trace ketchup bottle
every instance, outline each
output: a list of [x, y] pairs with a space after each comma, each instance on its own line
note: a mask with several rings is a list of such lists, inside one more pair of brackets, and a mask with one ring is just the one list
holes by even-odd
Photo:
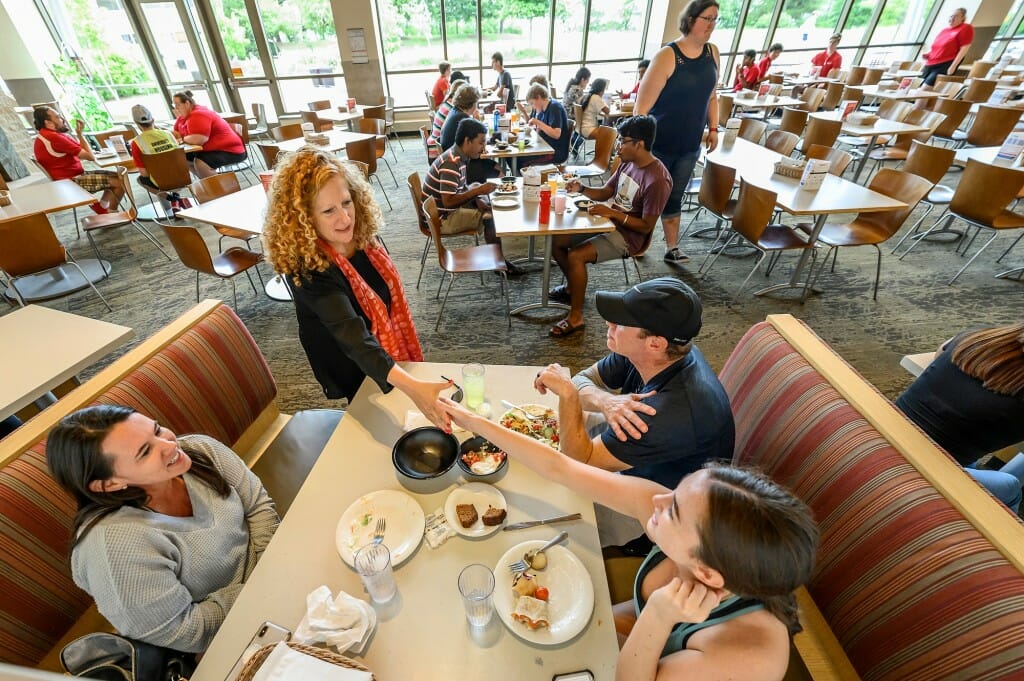
[[551, 202], [551, 192], [549, 184], [544, 184], [541, 188], [540, 192], [539, 213], [539, 224], [549, 224]]

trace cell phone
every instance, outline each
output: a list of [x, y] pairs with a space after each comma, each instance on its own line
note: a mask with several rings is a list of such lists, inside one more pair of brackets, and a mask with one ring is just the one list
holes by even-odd
[[233, 668], [226, 678], [235, 680], [245, 664], [254, 653], [264, 646], [290, 640], [292, 631], [266, 620], [257, 630], [237, 660]]
[[552, 681], [594, 681], [594, 676], [590, 670], [582, 670], [563, 674], [557, 674], [552, 677]]

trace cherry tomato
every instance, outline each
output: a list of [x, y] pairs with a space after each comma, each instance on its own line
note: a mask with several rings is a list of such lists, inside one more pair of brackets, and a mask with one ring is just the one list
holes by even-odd
[[538, 599], [538, 600], [547, 601], [549, 597], [549, 590], [545, 587], [538, 587], [535, 593], [534, 597]]

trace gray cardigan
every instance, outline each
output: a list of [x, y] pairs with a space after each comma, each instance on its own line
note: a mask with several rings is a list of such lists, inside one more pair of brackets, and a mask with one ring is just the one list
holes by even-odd
[[190, 435], [178, 438], [182, 449], [206, 453], [232, 489], [225, 499], [188, 472], [183, 476], [194, 509], [191, 517], [174, 517], [132, 507], [123, 507], [99, 521], [72, 551], [71, 564], [74, 581], [94, 598], [100, 611], [124, 636], [186, 652], [205, 651], [281, 520], [261, 482], [229, 448], [208, 436]]

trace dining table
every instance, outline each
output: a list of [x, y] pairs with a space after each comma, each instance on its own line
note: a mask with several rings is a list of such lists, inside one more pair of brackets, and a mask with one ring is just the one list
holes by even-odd
[[928, 130], [927, 126], [907, 123], [881, 118], [870, 125], [857, 124], [843, 118], [843, 111], [836, 111], [811, 113], [810, 117], [833, 121], [842, 120], [841, 134], [852, 137], [861, 137], [867, 140], [853, 175], [853, 181], [858, 182], [872, 151], [875, 147], [880, 136], [889, 136], [922, 132]]
[[130, 328], [38, 305], [28, 305], [0, 317], [0, 354], [4, 359], [5, 367], [0, 385], [0, 422], [33, 402], [42, 407], [57, 400], [50, 391], [72, 378], [132, 338], [135, 332]]
[[293, 152], [304, 146], [309, 145], [334, 153], [345, 150], [348, 143], [374, 138], [376, 135], [368, 133], [360, 133], [337, 129], [333, 129], [320, 134], [327, 135], [327, 142], [322, 144], [311, 142], [302, 137], [275, 143], [280, 153]]
[[[518, 160], [522, 158], [548, 155], [554, 153], [554, 149], [538, 133], [528, 134], [526, 145], [523, 150], [519, 149], [517, 143], [510, 143], [506, 149], [500, 149], [494, 144], [488, 143], [480, 158], [503, 160], [508, 160], [511, 167], [511, 174], [515, 176], [518, 172]], [[523, 135], [522, 129], [518, 134]]]
[[353, 131], [353, 122], [362, 118], [364, 106], [358, 104], [350, 109], [344, 106], [340, 106], [335, 109], [327, 109], [314, 111], [319, 119], [332, 122], [336, 124], [345, 123], [349, 131]]
[[943, 96], [940, 92], [933, 90], [926, 90], [922, 88], [908, 88], [900, 89], [897, 87], [883, 87], [878, 84], [866, 86], [858, 86], [863, 92], [864, 100], [878, 99], [906, 101], [915, 100], [936, 99]]
[[[440, 478], [412, 483], [398, 474], [392, 463], [392, 448], [404, 431], [413, 402], [399, 389], [383, 394], [373, 381], [365, 380], [325, 447], [195, 671], [191, 681], [223, 681], [255, 633], [267, 621], [294, 632], [307, 609], [306, 596], [323, 585], [335, 595], [340, 591], [369, 602], [357, 574], [339, 555], [355, 531], [345, 522], [346, 512], [377, 502], [387, 523], [382, 543], [396, 554], [394, 573], [398, 593], [384, 604], [373, 604], [377, 626], [357, 659], [383, 680], [449, 681], [453, 679], [486, 679], [490, 681], [549, 681], [554, 675], [588, 669], [597, 681], [614, 679], [618, 647], [592, 502], [527, 468], [510, 456], [503, 474], [486, 493], [500, 493], [507, 506], [506, 524], [578, 513], [581, 519], [560, 524], [467, 537], [460, 534], [433, 548], [422, 538], [424, 514], [442, 513], [450, 494], [464, 491], [465, 480], [457, 464]], [[568, 621], [565, 636], [542, 632], [536, 637], [510, 619], [508, 610], [497, 610], [485, 626], [469, 626], [457, 584], [461, 569], [478, 563], [494, 570], [497, 587], [510, 591], [493, 595], [496, 605], [511, 599], [510, 578], [503, 560], [525, 541], [552, 539], [561, 529], [569, 533], [565, 548], [579, 560], [572, 564], [573, 592], [582, 595], [556, 613], [553, 593], [550, 617]], [[554, 395], [539, 396], [532, 384], [540, 366], [486, 365], [484, 398], [495, 421], [504, 412], [500, 402], [556, 404]], [[421, 362], [400, 365], [421, 381], [460, 376], [460, 364]], [[383, 499], [397, 500], [392, 508], [405, 515], [397, 518]], [[472, 434], [456, 430], [460, 441]], [[592, 609], [585, 594], [592, 591]]]
[[[541, 297], [540, 301], [519, 306], [511, 310], [511, 314], [520, 314], [529, 310], [554, 308], [568, 310], [570, 306], [549, 299], [552, 257], [553, 237], [580, 234], [594, 235], [614, 231], [615, 225], [608, 218], [592, 215], [575, 203], [586, 198], [581, 195], [567, 196], [566, 209], [562, 215], [555, 213], [552, 205], [548, 223], [541, 224], [539, 201], [524, 201], [523, 178], [516, 178], [516, 192], [510, 195], [492, 194], [492, 211], [496, 237], [529, 237], [532, 243], [535, 238], [545, 238], [542, 273]], [[500, 206], [501, 198], [516, 205], [505, 208]]]
[[[267, 206], [267, 193], [261, 184], [248, 187], [239, 191], [219, 197], [201, 204], [196, 204], [177, 213], [180, 218], [202, 222], [217, 227], [222, 227], [247, 232], [255, 236], [261, 235]], [[265, 284], [265, 293], [273, 300], [284, 302], [293, 300], [281, 275], [276, 274]]]
[[[10, 190], [11, 205], [0, 207], [0, 223], [9, 221], [35, 213], [51, 214], [69, 209], [74, 210], [73, 219], [77, 230], [77, 208], [95, 203], [97, 198], [70, 179], [39, 182]], [[83, 278], [79, 270], [68, 264], [37, 274], [18, 277], [18, 290], [26, 302], [46, 300], [88, 287], [89, 282], [96, 283], [110, 274], [111, 266], [110, 262], [92, 258], [79, 258], [77, 262], [88, 281]], [[11, 300], [17, 299], [12, 287], [8, 287], [4, 294]]]
[[[791, 215], [814, 217], [814, 224], [808, 239], [815, 244], [829, 216], [836, 214], [882, 212], [906, 207], [905, 203], [830, 173], [826, 175], [820, 188], [816, 190], [805, 190], [800, 187], [800, 180], [774, 173], [775, 163], [785, 157], [758, 144], [738, 138], [730, 143], [723, 143], [710, 153], [702, 152], [706, 158], [735, 169], [738, 175], [748, 182], [776, 193], [776, 206]], [[754, 293], [759, 296], [787, 290], [802, 290], [804, 300], [810, 291], [800, 279], [810, 257], [812, 249], [803, 249], [798, 262], [788, 282], [766, 287]]]
[[763, 116], [766, 120], [770, 111], [787, 107], [797, 107], [805, 104], [804, 100], [784, 95], [766, 95], [762, 98], [745, 91], [742, 91], [734, 96], [734, 111], [741, 109], [761, 109]]

